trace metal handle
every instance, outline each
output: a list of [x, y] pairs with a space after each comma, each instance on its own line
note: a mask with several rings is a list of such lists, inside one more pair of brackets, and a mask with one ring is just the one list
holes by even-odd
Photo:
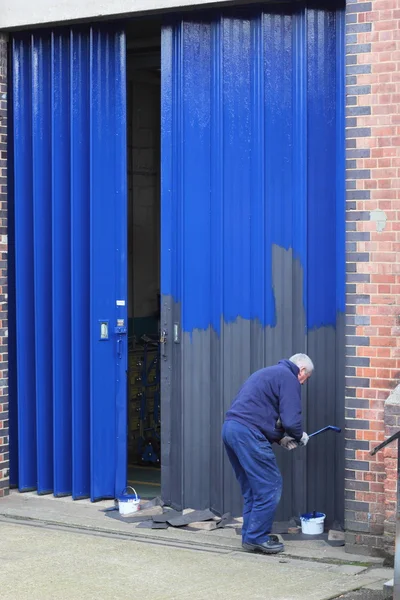
[[339, 427], [333, 426], [327, 426], [309, 435], [309, 438], [313, 437], [322, 433], [329, 430], [333, 431], [337, 433], [341, 433], [341, 429]]
[[117, 356], [120, 360], [122, 357], [122, 339], [123, 338], [119, 337], [117, 339]]
[[138, 500], [138, 496], [136, 490], [131, 486], [127, 486], [122, 492], [121, 496], [127, 495], [131, 495], [133, 494], [129, 494], [129, 490], [132, 490], [135, 496], [137, 502]]
[[167, 334], [165, 330], [164, 329], [161, 333], [160, 342], [161, 351], [161, 355], [162, 357], [166, 357], [166, 346]]

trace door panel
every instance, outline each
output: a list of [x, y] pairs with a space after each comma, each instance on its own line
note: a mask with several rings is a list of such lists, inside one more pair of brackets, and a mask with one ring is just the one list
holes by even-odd
[[[245, 379], [253, 372], [298, 352], [310, 352], [317, 371], [303, 392], [304, 428], [317, 429], [339, 414], [342, 427], [344, 412], [340, 382], [344, 377], [342, 361], [337, 361], [342, 346], [344, 282], [343, 271], [344, 192], [340, 174], [343, 169], [343, 92], [343, 10], [284, 5], [256, 7], [179, 18], [162, 29], [162, 322], [167, 341], [162, 364], [162, 496], [178, 506], [241, 512], [241, 495], [220, 439], [224, 415]], [[285, 483], [277, 517], [281, 521], [318, 505], [331, 519], [343, 517], [343, 465], [340, 441], [318, 440], [319, 451], [276, 452]]]
[[51, 104], [52, 84], [51, 61], [51, 38], [47, 36], [34, 35], [31, 39], [32, 101], [33, 193], [34, 261], [34, 292], [35, 324], [36, 406], [37, 446], [38, 493], [47, 493], [53, 490], [54, 473], [53, 468], [53, 417], [54, 413], [53, 400], [53, 326], [52, 311], [53, 307], [52, 270], [52, 177], [48, 167], [52, 162], [52, 119]]
[[36, 408], [35, 329], [34, 276], [33, 196], [32, 124], [31, 107], [32, 82], [31, 77], [31, 47], [22, 40], [13, 40], [13, 89], [14, 151], [15, 174], [14, 178], [15, 250], [16, 314], [16, 339], [18, 414], [18, 486], [21, 491], [37, 488]]
[[52, 161], [52, 232], [53, 252], [52, 256], [53, 276], [53, 397], [54, 415], [53, 419], [54, 429], [54, 492], [56, 496], [68, 495], [72, 493], [72, 418], [71, 385], [71, 272], [75, 266], [71, 261], [71, 239], [74, 235], [71, 225], [71, 156], [70, 115], [70, 36], [53, 32], [51, 38], [52, 139], [51, 151]]
[[[127, 359], [126, 316], [126, 171], [125, 32], [112, 28], [96, 27], [16, 35], [13, 41], [13, 126], [15, 257], [17, 411], [12, 414], [18, 421], [18, 448], [19, 466], [18, 485], [21, 490], [36, 489], [40, 492], [96, 499], [115, 496], [126, 484], [126, 365]], [[107, 324], [107, 336], [101, 340], [101, 323]]]
[[76, 499], [89, 496], [91, 487], [90, 474], [90, 405], [90, 255], [91, 248], [90, 233], [90, 167], [90, 137], [86, 134], [90, 116], [89, 51], [90, 40], [88, 34], [71, 31], [71, 173], [71, 226], [74, 233], [71, 239], [71, 256], [73, 267], [71, 274], [71, 294], [72, 302], [71, 321], [72, 367], [72, 425], [73, 495]]
[[[92, 499], [114, 495], [117, 448], [115, 441], [121, 433], [126, 438], [127, 421], [121, 422], [121, 407], [118, 408], [118, 424], [124, 431], [117, 432], [116, 383], [118, 379], [118, 391], [125, 380], [123, 373], [126, 360], [126, 334], [116, 334], [117, 320], [123, 320], [121, 328], [126, 330], [126, 244], [124, 214], [126, 220], [126, 153], [125, 42], [124, 35], [92, 30], [90, 71], [91, 85], [90, 114], [91, 132], [91, 211], [90, 218], [92, 247], [97, 251], [91, 253], [91, 362], [92, 383], [91, 392], [91, 491]], [[101, 323], [105, 323], [109, 331], [109, 340], [101, 340]], [[126, 462], [119, 467], [126, 470]]]

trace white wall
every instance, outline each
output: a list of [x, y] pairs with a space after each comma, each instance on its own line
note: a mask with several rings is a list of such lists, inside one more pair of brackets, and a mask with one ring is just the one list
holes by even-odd
[[[170, 9], [186, 8], [219, 4], [230, 4], [233, 0], [32, 0], [0, 0], [0, 29], [15, 28], [68, 21], [87, 19], [95, 19], [121, 15], [133, 15], [137, 13], [147, 13], [153, 11], [164, 11]], [[245, 0], [240, 3], [247, 3]]]

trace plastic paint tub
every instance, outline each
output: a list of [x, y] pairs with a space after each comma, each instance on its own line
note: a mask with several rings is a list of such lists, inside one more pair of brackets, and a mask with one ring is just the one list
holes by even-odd
[[300, 516], [302, 531], [303, 534], [310, 535], [318, 535], [324, 533], [324, 523], [326, 516], [324, 513], [316, 512], [314, 513], [307, 513]]
[[[133, 487], [128, 487], [123, 490], [122, 495], [117, 498], [118, 504], [119, 512], [121, 516], [128, 516], [138, 511], [140, 507], [140, 499]], [[132, 494], [128, 493], [128, 490], [132, 490], [134, 493]]]

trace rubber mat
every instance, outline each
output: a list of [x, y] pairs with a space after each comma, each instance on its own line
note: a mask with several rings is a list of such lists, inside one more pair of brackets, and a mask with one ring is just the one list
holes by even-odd
[[162, 508], [155, 506], [156, 507], [151, 507], [147, 509], [143, 509], [135, 513], [131, 516], [127, 516], [125, 517], [120, 515], [119, 511], [114, 511], [106, 513], [106, 516], [115, 520], [128, 523], [139, 523], [145, 521], [152, 520], [152, 516], [157, 516], [157, 512], [160, 511], [159, 514], [162, 514]]
[[144, 521], [148, 521], [149, 520], [149, 516], [139, 516], [139, 514], [136, 515], [138, 516], [130, 516], [124, 517], [120, 515], [118, 511], [111, 511], [113, 512], [106, 513], [106, 517], [119, 521], [132, 524], [133, 523], [140, 523]]
[[158, 506], [164, 507], [164, 502], [162, 501], [160, 497], [156, 497], [151, 500], [141, 503], [141, 510], [146, 510], [153, 507]]
[[168, 525], [166, 522], [156, 523], [152, 521], [144, 521], [140, 523], [139, 522], [138, 528], [152, 529], [159, 529], [157, 530], [164, 529], [168, 529]]
[[221, 519], [217, 524], [217, 529], [223, 528], [230, 524], [234, 522], [234, 520], [230, 513], [225, 513], [227, 514], [222, 515]]
[[170, 521], [170, 519], [176, 518], [182, 516], [182, 512], [177, 511], [173, 510], [167, 510], [164, 514], [158, 515], [153, 516], [152, 519], [154, 523], [166, 523]]
[[328, 542], [328, 534], [326, 533], [315, 535], [309, 535], [301, 533], [295, 534], [291, 534], [285, 533], [287, 534], [282, 534], [282, 539], [288, 541], [309, 541], [322, 540]]
[[176, 527], [181, 527], [192, 523], [201, 522], [215, 519], [215, 514], [208, 509], [203, 511], [199, 510], [195, 511], [173, 518], [169, 518], [167, 521], [171, 526]]

